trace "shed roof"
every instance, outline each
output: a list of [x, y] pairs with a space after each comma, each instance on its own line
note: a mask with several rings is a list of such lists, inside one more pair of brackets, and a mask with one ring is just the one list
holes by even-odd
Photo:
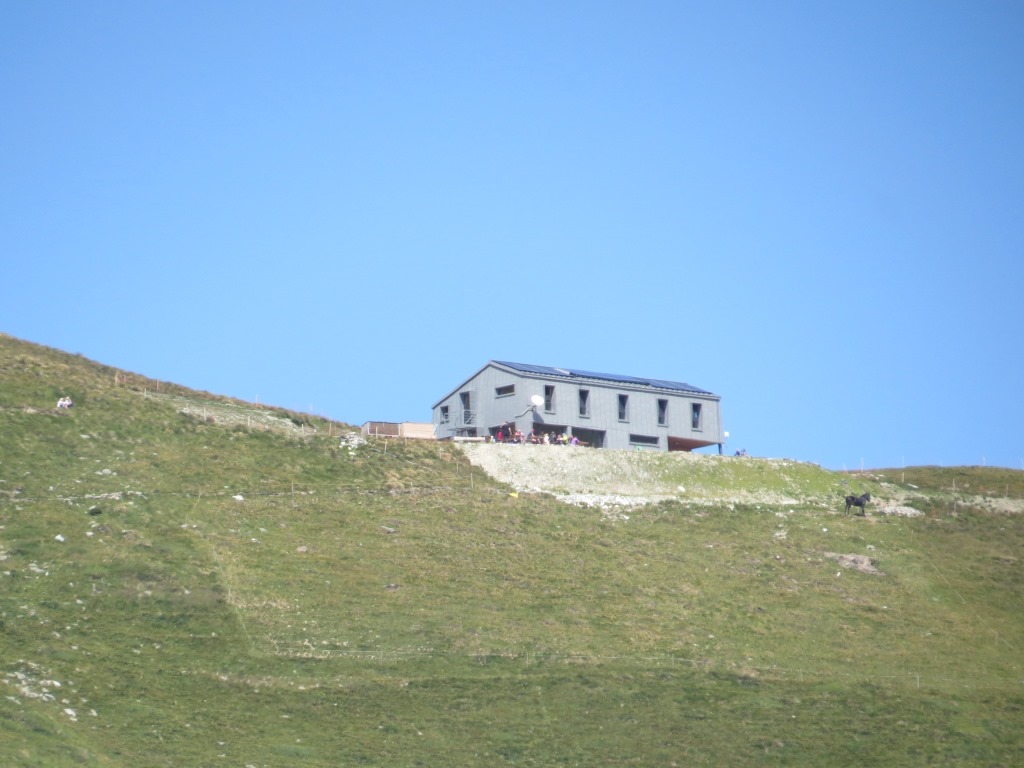
[[577, 379], [616, 382], [637, 386], [645, 386], [658, 389], [671, 390], [714, 396], [712, 392], [681, 382], [604, 373], [519, 363], [494, 360], [495, 364], [507, 367], [520, 372], [567, 379]]

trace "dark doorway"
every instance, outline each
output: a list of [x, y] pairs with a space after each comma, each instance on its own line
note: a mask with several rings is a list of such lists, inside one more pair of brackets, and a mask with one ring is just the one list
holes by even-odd
[[577, 437], [581, 442], [585, 443], [587, 447], [603, 448], [605, 445], [605, 431], [581, 428], [573, 428], [573, 436]]
[[533, 425], [534, 433], [539, 439], [544, 433], [548, 434], [550, 438], [560, 435], [568, 431], [567, 425], [562, 425], [545, 423], [541, 421], [535, 421]]

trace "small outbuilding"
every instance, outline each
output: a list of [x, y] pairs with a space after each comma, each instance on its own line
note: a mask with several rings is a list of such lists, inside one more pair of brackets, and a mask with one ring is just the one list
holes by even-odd
[[435, 432], [432, 424], [417, 422], [398, 422], [368, 421], [361, 426], [361, 433], [367, 436], [390, 437], [398, 437], [412, 439], [424, 439], [431, 440], [435, 439]]
[[491, 361], [434, 404], [432, 422], [437, 439], [483, 438], [500, 439], [519, 433], [536, 439], [544, 435], [565, 434], [588, 446], [619, 449], [688, 451], [717, 444], [721, 453], [724, 437], [718, 395], [682, 382], [499, 361]]

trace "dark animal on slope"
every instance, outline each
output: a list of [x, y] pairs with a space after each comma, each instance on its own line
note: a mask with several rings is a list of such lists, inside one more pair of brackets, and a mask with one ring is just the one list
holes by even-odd
[[865, 506], [871, 499], [870, 493], [865, 493], [858, 497], [850, 495], [846, 496], [846, 507], [845, 514], [849, 513], [851, 507], [856, 507], [860, 508], [860, 511], [855, 513], [860, 516], [865, 516]]

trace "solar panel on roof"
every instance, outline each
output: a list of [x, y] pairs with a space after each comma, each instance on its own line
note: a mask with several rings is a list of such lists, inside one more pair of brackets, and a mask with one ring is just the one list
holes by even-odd
[[497, 364], [505, 366], [521, 372], [562, 377], [566, 376], [624, 383], [670, 390], [706, 394], [712, 394], [708, 391], [682, 382], [672, 381], [586, 371], [578, 369], [567, 369], [503, 361], [493, 361]]
[[594, 379], [624, 382], [629, 383], [646, 384], [647, 380], [629, 376], [584, 371], [576, 369], [570, 369], [570, 372], [575, 376]]
[[677, 382], [662, 380], [650, 380], [651, 386], [666, 389], [685, 391], [707, 394], [712, 394], [706, 390], [681, 382]]
[[518, 370], [522, 372], [543, 374], [550, 375], [557, 375], [557, 371], [551, 367], [517, 363], [502, 361], [494, 361], [495, 363]]

